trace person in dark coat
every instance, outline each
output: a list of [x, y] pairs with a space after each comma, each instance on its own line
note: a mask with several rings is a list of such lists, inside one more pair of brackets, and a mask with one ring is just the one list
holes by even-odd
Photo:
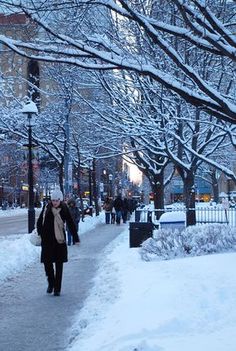
[[[67, 205], [63, 201], [63, 193], [57, 188], [51, 193], [51, 200], [42, 210], [37, 222], [37, 230], [42, 239], [41, 248], [41, 262], [44, 263], [45, 271], [48, 281], [47, 293], [52, 293], [54, 289], [54, 296], [60, 296], [63, 268], [63, 263], [68, 261], [66, 238], [64, 224], [67, 224], [76, 243], [78, 243], [79, 239], [75, 225], [70, 213]], [[54, 263], [55, 265], [55, 274], [54, 271]]]
[[[78, 233], [80, 218], [80, 211], [77, 206], [76, 203], [76, 201], [72, 198], [68, 200], [67, 204], [71, 215], [75, 224], [77, 233]], [[75, 243], [75, 241], [72, 235], [68, 226], [67, 224], [67, 232], [68, 240], [68, 244], [70, 247], [72, 240], [73, 242], [73, 246]]]
[[123, 201], [121, 197], [121, 195], [118, 195], [114, 201], [113, 205], [116, 213], [116, 223], [119, 224], [120, 224], [122, 214], [123, 206]]
[[124, 198], [123, 202], [122, 217], [124, 223], [126, 223], [128, 217], [129, 209], [129, 204], [127, 198]]
[[104, 200], [103, 208], [105, 212], [105, 223], [108, 224], [109, 224], [111, 220], [111, 216], [113, 205], [113, 200], [111, 198], [107, 197], [105, 201]]

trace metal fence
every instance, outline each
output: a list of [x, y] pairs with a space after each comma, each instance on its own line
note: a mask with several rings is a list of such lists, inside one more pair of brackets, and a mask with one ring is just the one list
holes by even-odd
[[[190, 211], [196, 211], [196, 224], [215, 223], [227, 224], [236, 227], [236, 208], [225, 209], [218, 207], [198, 207], [194, 209], [187, 209]], [[172, 212], [176, 214], [178, 213], [186, 213], [186, 208], [182, 208], [162, 209], [154, 209], [156, 210], [144, 208], [140, 209], [136, 209], [135, 214], [135, 222], [150, 222], [157, 223], [160, 221], [156, 218], [160, 218], [161, 214], [168, 212]]]

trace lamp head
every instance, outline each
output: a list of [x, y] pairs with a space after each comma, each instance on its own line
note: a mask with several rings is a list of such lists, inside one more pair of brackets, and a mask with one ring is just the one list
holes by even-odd
[[38, 109], [36, 104], [32, 101], [30, 100], [29, 99], [27, 103], [26, 101], [26, 103], [23, 107], [21, 111], [21, 112], [26, 114], [31, 113], [32, 115], [32, 113], [36, 114], [38, 113]]

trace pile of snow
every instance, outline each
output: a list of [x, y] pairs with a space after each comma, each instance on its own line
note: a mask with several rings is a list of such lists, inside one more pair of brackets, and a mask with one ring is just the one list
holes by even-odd
[[0, 255], [1, 259], [0, 272], [0, 282], [13, 276], [18, 273], [38, 258], [39, 260], [39, 248], [34, 246], [30, 243], [28, 233], [23, 235], [11, 235], [5, 237], [1, 237], [0, 246]]
[[[22, 208], [19, 207], [11, 209], [3, 210], [0, 209], [0, 217], [8, 217], [17, 216], [22, 214], [26, 214], [28, 213], [28, 209], [26, 208]], [[38, 211], [37, 209], [36, 211]]]
[[182, 231], [167, 229], [162, 229], [154, 231], [153, 238], [150, 238], [142, 244], [141, 256], [144, 260], [149, 261], [155, 259], [172, 259], [177, 257], [194, 256], [202, 255], [206, 254], [227, 252], [236, 250], [236, 228], [221, 224], [204, 224], [206, 225], [191, 226]]
[[84, 306], [75, 319], [72, 330], [68, 331], [71, 337], [71, 342], [68, 347], [68, 351], [193, 351], [231, 351], [235, 349], [236, 341], [236, 312], [235, 305], [236, 283], [235, 266], [236, 254], [232, 253], [185, 258], [165, 261], [157, 261], [147, 262], [142, 260], [139, 253], [140, 248], [129, 248], [129, 234], [127, 229], [112, 244], [111, 251], [107, 249], [95, 280], [95, 284]]

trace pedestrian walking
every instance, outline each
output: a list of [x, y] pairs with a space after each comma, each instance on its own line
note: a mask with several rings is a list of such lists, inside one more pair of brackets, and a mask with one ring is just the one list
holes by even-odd
[[114, 206], [112, 207], [111, 216], [111, 224], [115, 224], [116, 216], [116, 212], [114, 208]]
[[[77, 235], [78, 233], [80, 218], [80, 211], [77, 206], [76, 203], [75, 199], [72, 198], [68, 200], [67, 204], [72, 218], [76, 227]], [[68, 241], [67, 242], [69, 246], [70, 246], [72, 242], [74, 246], [75, 243], [75, 240], [70, 230], [68, 224], [67, 227], [67, 237]]]
[[122, 214], [123, 206], [123, 201], [121, 197], [121, 195], [118, 195], [114, 201], [114, 204], [113, 205], [115, 209], [116, 213], [116, 223], [119, 224], [120, 224]]
[[129, 208], [129, 204], [127, 198], [124, 198], [123, 201], [122, 216], [123, 221], [125, 224], [128, 218]]
[[67, 224], [76, 243], [80, 241], [72, 218], [67, 205], [63, 201], [63, 193], [57, 188], [51, 193], [51, 201], [45, 206], [41, 212], [37, 222], [37, 230], [42, 239], [41, 248], [41, 262], [44, 263], [45, 272], [48, 280], [48, 284], [47, 293], [51, 294], [54, 290], [54, 296], [60, 296], [62, 282], [63, 268], [63, 263], [68, 261], [68, 256], [65, 231], [65, 223]]
[[105, 212], [105, 222], [106, 224], [110, 224], [111, 220], [111, 215], [113, 204], [113, 203], [112, 199], [107, 197], [104, 202], [103, 207], [103, 208]]

